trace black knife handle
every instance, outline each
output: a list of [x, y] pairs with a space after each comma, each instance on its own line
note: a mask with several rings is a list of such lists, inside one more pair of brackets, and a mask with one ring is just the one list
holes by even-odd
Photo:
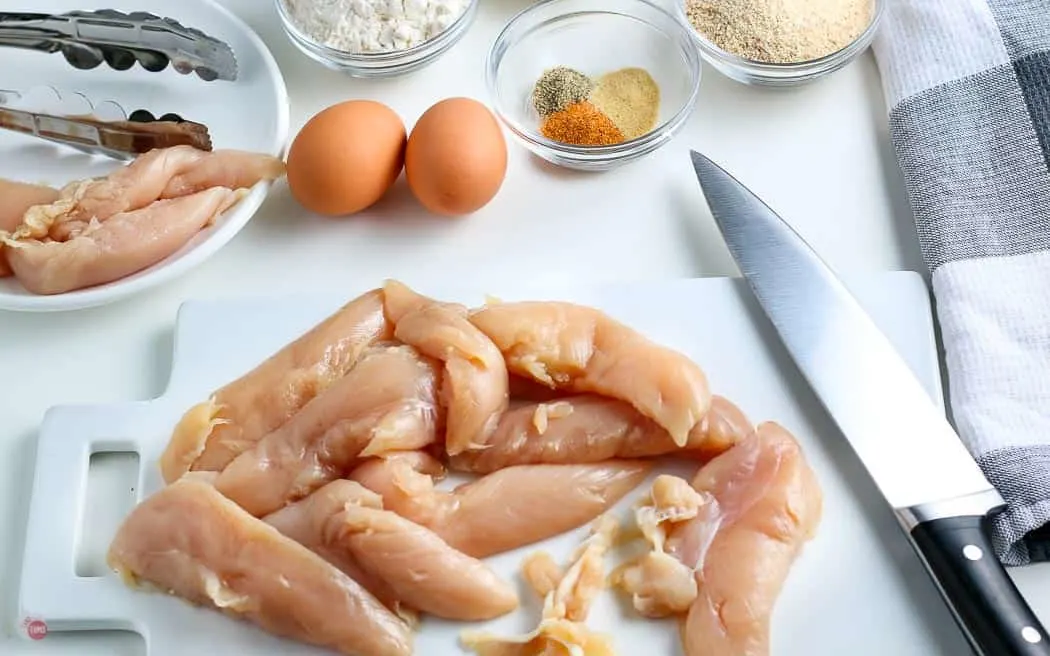
[[917, 525], [911, 530], [911, 537], [975, 651], [982, 656], [1050, 656], [1050, 637], [1024, 599], [996, 556], [989, 536], [987, 518], [983, 516], [961, 516], [928, 520]]

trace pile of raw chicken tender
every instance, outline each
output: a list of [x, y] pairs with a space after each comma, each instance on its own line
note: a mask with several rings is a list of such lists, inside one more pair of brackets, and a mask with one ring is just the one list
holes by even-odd
[[61, 294], [120, 280], [148, 268], [173, 255], [245, 197], [256, 182], [276, 180], [286, 174], [283, 160], [264, 154], [233, 150], [205, 151], [186, 145], [151, 150], [104, 177], [76, 180], [56, 189], [47, 186], [0, 180], [0, 278], [14, 276], [26, 291], [40, 295]]
[[[614, 637], [587, 629], [589, 606], [604, 587], [624, 593], [643, 617], [680, 617], [683, 648], [687, 656], [756, 656], [768, 653], [770, 621], [776, 599], [800, 550], [814, 533], [823, 509], [821, 489], [793, 436], [774, 422], [753, 426], [734, 404], [710, 393], [703, 371], [685, 355], [663, 347], [594, 308], [560, 302], [497, 302], [473, 309], [421, 295], [392, 280], [356, 298], [252, 370], [183, 414], [159, 463], [167, 486], [144, 500], [128, 516], [111, 544], [108, 561], [131, 584], [146, 584], [189, 601], [241, 617], [276, 635], [358, 656], [405, 656], [413, 653], [413, 636], [422, 615], [467, 622], [494, 619], [520, 607], [516, 587], [493, 571], [483, 559], [589, 525], [591, 531], [565, 564], [543, 552], [531, 553], [522, 564], [522, 576], [544, 605], [535, 630], [523, 636], [497, 636], [464, 628], [462, 646], [482, 656], [614, 655]], [[661, 474], [633, 509], [634, 523], [623, 527], [606, 511], [645, 481], [660, 456], [687, 458], [699, 466], [693, 481]], [[646, 547], [606, 574], [606, 553], [629, 540]], [[447, 471], [480, 475], [455, 489], [439, 488]]]

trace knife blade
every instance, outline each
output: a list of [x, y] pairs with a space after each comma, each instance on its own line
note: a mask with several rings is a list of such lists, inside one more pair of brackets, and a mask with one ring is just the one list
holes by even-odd
[[899, 524], [975, 652], [983, 656], [1050, 656], [1050, 638], [996, 556], [989, 532], [989, 517], [1005, 508], [1003, 499], [983, 474], [968, 450], [898, 353], [838, 277], [797, 232], [743, 184], [706, 156], [691, 150], [694, 169], [712, 215], [744, 278], [796, 365], [842, 433], [897, 516]]

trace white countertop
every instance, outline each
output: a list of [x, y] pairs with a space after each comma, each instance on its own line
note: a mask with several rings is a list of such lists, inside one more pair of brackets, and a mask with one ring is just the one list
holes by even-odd
[[[52, 635], [35, 644], [14, 636], [16, 594], [36, 429], [45, 410], [55, 404], [111, 402], [151, 398], [162, 392], [168, 376], [172, 326], [177, 308], [186, 298], [293, 293], [303, 289], [359, 289], [391, 276], [412, 283], [426, 278], [484, 274], [496, 294], [502, 281], [525, 275], [541, 280], [583, 279], [597, 281], [735, 275], [735, 267], [704, 205], [688, 159], [688, 148], [697, 148], [727, 166], [796, 227], [837, 270], [923, 270], [914, 229], [887, 134], [885, 109], [877, 69], [870, 54], [826, 80], [797, 90], [773, 91], [744, 87], [705, 67], [699, 102], [687, 127], [673, 142], [642, 162], [605, 174], [572, 174], [543, 165], [512, 141], [507, 179], [495, 201], [474, 215], [457, 221], [428, 216], [417, 207], [401, 181], [390, 197], [364, 215], [337, 220], [312, 217], [296, 205], [282, 182], [242, 233], [205, 264], [174, 283], [112, 306], [65, 314], [0, 314], [0, 616], [3, 620], [0, 653], [13, 656], [24, 654], [130, 655], [142, 653], [141, 641], [132, 635]], [[407, 78], [385, 81], [360, 81], [329, 71], [306, 59], [285, 40], [270, 1], [224, 0], [268, 43], [284, 74], [291, 98], [292, 135], [312, 114], [333, 103], [354, 97], [379, 99], [397, 110], [409, 126], [429, 105], [445, 97], [463, 95], [487, 101], [483, 79], [484, 54], [504, 22], [525, 5], [526, 0], [482, 0], [477, 21], [463, 41], [432, 66]], [[1050, 566], [1011, 571], [1037, 612], [1050, 624]]]

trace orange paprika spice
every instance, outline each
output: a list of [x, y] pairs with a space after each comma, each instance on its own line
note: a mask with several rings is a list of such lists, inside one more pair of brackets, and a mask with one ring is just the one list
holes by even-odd
[[593, 146], [617, 144], [625, 141], [624, 135], [608, 116], [586, 100], [572, 104], [560, 111], [553, 113], [544, 119], [541, 126], [541, 133], [549, 139], [567, 144]]

